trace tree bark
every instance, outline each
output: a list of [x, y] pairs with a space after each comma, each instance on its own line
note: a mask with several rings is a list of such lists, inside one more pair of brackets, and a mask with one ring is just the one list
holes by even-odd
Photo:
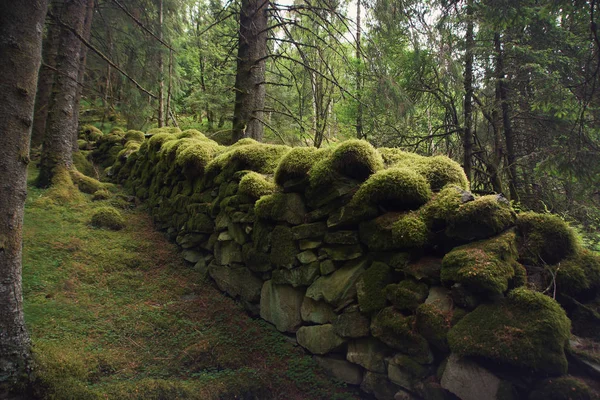
[[29, 348], [30, 340], [24, 324], [22, 301], [22, 235], [24, 204], [27, 192], [26, 184], [27, 168], [37, 81], [41, 57], [42, 36], [44, 21], [47, 9], [47, 0], [23, 0], [16, 2], [8, 0], [0, 0], [0, 75], [2, 79], [0, 86], [0, 283], [0, 398], [5, 398], [17, 380], [29, 371]]
[[267, 10], [270, 0], [242, 0], [240, 15], [239, 40], [235, 89], [236, 97], [234, 110], [232, 140], [236, 142], [243, 137], [250, 137], [260, 141], [263, 135], [264, 127], [262, 122], [265, 99], [265, 65], [267, 53]]
[[49, 23], [46, 39], [44, 39], [42, 57], [43, 63], [40, 67], [35, 105], [34, 117], [31, 140], [31, 147], [36, 147], [42, 144], [46, 127], [47, 120], [55, 74], [57, 49], [58, 43], [58, 34], [59, 28], [56, 23]]
[[[39, 175], [36, 184], [40, 187], [47, 187], [51, 184], [56, 167], [63, 167], [70, 169], [72, 165], [72, 131], [78, 129], [74, 125], [76, 109], [75, 105], [77, 93], [79, 68], [79, 57], [81, 45], [77, 36], [66, 27], [61, 24], [59, 35], [59, 46], [57, 56], [57, 71], [53, 88], [54, 100], [49, 111], [47, 126], [43, 144]], [[65, 0], [60, 14], [56, 15], [60, 22], [81, 34], [86, 13], [87, 1], [77, 0]]]
[[[159, 49], [158, 58], [159, 79], [158, 108], [158, 127], [165, 127], [165, 117], [164, 110], [165, 112], [164, 95], [164, 65], [163, 60], [162, 49], [163, 48]], [[163, 0], [159, 0], [159, 36], [160, 40], [163, 40]]]
[[363, 131], [363, 115], [362, 92], [362, 75], [361, 70], [362, 66], [361, 43], [361, 11], [360, 0], [357, 0], [357, 6], [356, 10], [357, 14], [356, 41], [356, 55], [358, 66], [357, 64], [356, 77], [356, 88], [357, 92], [356, 94], [357, 104], [356, 127], [357, 139], [366, 139], [366, 136]]
[[473, 1], [469, 0], [466, 9], [467, 24], [465, 40], [466, 47], [465, 54], [464, 91], [465, 89], [464, 108], [464, 122], [463, 145], [463, 168], [470, 183], [473, 179], [472, 172], [473, 135], [472, 128], [472, 113], [473, 87], [474, 33], [473, 10]]
[[[72, 141], [73, 145], [73, 152], [79, 151], [78, 142], [78, 135], [79, 115], [80, 103], [84, 80], [86, 67], [86, 59], [88, 48], [82, 43], [80, 43], [79, 65], [78, 76], [78, 82], [76, 96], [74, 102]], [[94, 8], [94, 0], [87, 0], [87, 6], [82, 35], [85, 40], [89, 40], [91, 34], [91, 30]]]

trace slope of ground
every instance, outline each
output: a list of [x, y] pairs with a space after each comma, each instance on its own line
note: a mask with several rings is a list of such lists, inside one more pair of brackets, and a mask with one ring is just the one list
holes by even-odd
[[[35, 386], [36, 396], [53, 399], [267, 399], [358, 399], [356, 392], [328, 378], [303, 351], [265, 322], [249, 318], [238, 304], [201, 279], [199, 272], [184, 264], [173, 245], [154, 229], [145, 211], [134, 207], [121, 198], [93, 202], [87, 197], [73, 203], [61, 205], [45, 200], [45, 191], [30, 187], [25, 216], [23, 284], [27, 325], [31, 335], [37, 368]], [[127, 227], [119, 232], [94, 228], [89, 224], [94, 208], [108, 205], [120, 205]]]

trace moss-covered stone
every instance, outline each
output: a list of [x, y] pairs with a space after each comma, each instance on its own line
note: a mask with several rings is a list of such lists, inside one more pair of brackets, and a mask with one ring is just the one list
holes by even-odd
[[277, 192], [272, 194], [261, 197], [256, 203], [254, 209], [255, 215], [260, 218], [275, 221], [287, 222], [293, 225], [301, 224], [304, 220], [306, 209], [301, 196], [296, 193], [281, 193]]
[[336, 147], [330, 155], [314, 165], [309, 172], [311, 186], [316, 187], [322, 187], [331, 184], [339, 175], [359, 181], [365, 181], [370, 175], [383, 168], [383, 160], [381, 156], [373, 146], [366, 141], [358, 140], [349, 140]]
[[448, 157], [444, 156], [436, 156], [432, 157], [426, 157], [420, 162], [415, 164], [414, 169], [426, 178], [430, 185], [432, 190], [439, 191], [447, 185], [454, 185], [466, 190], [469, 188], [469, 183], [463, 169], [459, 164]]
[[141, 143], [145, 140], [145, 136], [144, 132], [139, 131], [135, 130], [128, 130], [125, 134], [124, 138], [126, 142], [127, 141], [132, 141]]
[[185, 228], [187, 232], [212, 233], [214, 230], [214, 224], [212, 218], [204, 213], [198, 213], [189, 217], [186, 224]]
[[559, 293], [565, 294], [578, 299], [583, 299], [594, 295], [600, 286], [600, 254], [585, 249], [581, 249], [574, 255], [562, 261], [558, 266], [556, 272], [556, 282]]
[[216, 143], [212, 144], [207, 142], [200, 141], [190, 142], [186, 145], [177, 149], [175, 162], [182, 170], [182, 171], [187, 177], [192, 179], [203, 175], [208, 164], [212, 159], [217, 151], [217, 147]]
[[550, 214], [540, 214], [532, 212], [523, 212], [518, 215], [516, 223], [520, 242], [519, 251], [520, 258], [523, 263], [532, 265], [555, 264], [564, 259], [574, 254], [579, 248], [574, 232], [560, 217]]
[[124, 219], [118, 210], [112, 207], [101, 207], [95, 210], [91, 218], [91, 224], [96, 227], [101, 228], [106, 228], [112, 230], [122, 230], [125, 226], [125, 221]]
[[430, 303], [425, 303], [418, 306], [416, 310], [416, 327], [418, 331], [429, 343], [442, 352], [448, 352], [449, 350], [447, 339], [447, 335], [451, 327], [451, 319], [452, 313], [444, 312], [434, 304]]
[[394, 167], [404, 167], [411, 168], [415, 165], [423, 161], [426, 157], [410, 152], [402, 150], [398, 148], [379, 148], [378, 150], [382, 157], [387, 168]]
[[553, 378], [544, 380], [538, 384], [534, 390], [529, 395], [528, 400], [594, 400], [596, 397], [587, 384], [580, 380], [571, 376], [562, 376], [564, 377]]
[[242, 177], [239, 184], [239, 193], [247, 195], [253, 198], [258, 199], [263, 196], [268, 195], [274, 193], [277, 187], [274, 183], [270, 181], [264, 176], [258, 173], [251, 171]]
[[512, 230], [497, 237], [461, 246], [454, 249], [444, 256], [442, 263], [441, 278], [443, 283], [447, 285], [454, 283], [459, 283], [465, 286], [470, 291], [487, 295], [501, 294], [507, 291], [510, 281], [515, 275], [515, 266], [517, 256], [515, 234]]
[[90, 177], [97, 178], [97, 174], [93, 164], [88, 156], [91, 152], [81, 151], [81, 150], [73, 153], [73, 164], [79, 172], [85, 175]]
[[357, 283], [358, 302], [362, 313], [369, 314], [373, 314], [384, 308], [387, 304], [384, 288], [391, 282], [391, 270], [386, 264], [379, 262], [373, 262], [371, 266], [364, 273]]
[[78, 186], [79, 190], [83, 192], [83, 193], [92, 194], [99, 190], [104, 188], [104, 184], [97, 180], [81, 173], [75, 169], [71, 169], [70, 173], [73, 182]]
[[105, 189], [100, 189], [93, 193], [92, 198], [93, 201], [106, 200], [111, 198], [113, 196], [112, 195], [109, 190]]
[[361, 186], [352, 199], [350, 205], [356, 207], [364, 207], [365, 205], [378, 206], [394, 210], [412, 210], [418, 208], [429, 200], [432, 195], [427, 182], [422, 176], [411, 170], [404, 168], [392, 168], [375, 173]]
[[424, 302], [428, 294], [428, 287], [426, 284], [410, 279], [406, 279], [396, 284], [392, 284], [385, 287], [385, 294], [387, 298], [396, 309], [403, 311], [415, 311], [420, 304]]
[[299, 250], [295, 241], [294, 241], [292, 232], [290, 228], [278, 224], [273, 231], [271, 241], [272, 247], [270, 255], [270, 260], [272, 264], [278, 267], [291, 268], [297, 265], [298, 263], [296, 256], [298, 254]]
[[423, 363], [431, 363], [432, 357], [427, 341], [415, 330], [415, 316], [406, 317], [392, 307], [387, 307], [382, 310], [372, 319], [371, 326], [372, 335], [391, 347], [400, 351], [403, 353], [412, 357], [418, 362]]
[[567, 372], [567, 362], [564, 351], [570, 336], [570, 322], [561, 306], [552, 299], [540, 293], [520, 288], [509, 293], [508, 297], [492, 304], [483, 304], [462, 319], [448, 333], [449, 348], [459, 356], [468, 356], [479, 357], [499, 364], [517, 368], [522, 372], [547, 375], [561, 375]]
[[282, 187], [287, 181], [294, 180], [299, 180], [307, 177], [311, 167], [331, 153], [331, 149], [318, 149], [314, 147], [297, 147], [290, 150], [280, 161], [275, 171], [275, 182]]
[[454, 185], [449, 185], [436, 194], [434, 194], [431, 200], [419, 210], [419, 212], [424, 220], [431, 229], [438, 230], [444, 229], [447, 226], [448, 222], [462, 204], [474, 199], [471, 194]]
[[96, 127], [92, 125], [85, 125], [81, 127], [79, 138], [80, 137], [88, 141], [90, 141], [94, 142], [101, 138], [103, 136], [103, 132], [99, 129]]
[[484, 239], [498, 234], [510, 227], [514, 225], [516, 217], [515, 213], [507, 200], [500, 195], [487, 195], [461, 205], [451, 216], [446, 232], [448, 236], [470, 241]]
[[402, 215], [392, 226], [392, 238], [397, 247], [401, 249], [421, 249], [427, 244], [429, 237], [429, 231], [425, 222], [419, 215], [415, 213]]
[[[157, 153], [164, 143], [177, 139], [174, 135], [164, 132], [160, 132], [152, 135], [148, 140], [148, 150], [153, 153]], [[152, 131], [148, 131], [149, 134]]]

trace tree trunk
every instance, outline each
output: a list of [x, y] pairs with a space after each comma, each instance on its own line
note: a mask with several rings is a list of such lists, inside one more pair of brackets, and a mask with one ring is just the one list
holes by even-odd
[[239, 40], [235, 89], [236, 97], [234, 110], [232, 140], [236, 142], [243, 137], [250, 137], [260, 141], [263, 135], [264, 129], [262, 122], [265, 99], [265, 65], [267, 53], [267, 18], [268, 0], [242, 0], [240, 15]]
[[500, 34], [497, 32], [494, 36], [494, 40], [496, 55], [496, 74], [500, 100], [505, 143], [506, 147], [506, 157], [508, 165], [508, 179], [509, 191], [511, 200], [519, 201], [518, 193], [516, 189], [516, 181], [517, 177], [516, 170], [516, 162], [514, 136], [509, 112], [508, 95], [508, 89], [505, 81], [504, 62], [504, 58], [501, 41]]
[[[165, 109], [164, 102], [164, 68], [163, 61], [162, 48], [159, 48], [158, 59], [159, 81], [158, 121], [158, 127], [165, 127], [165, 117], [164, 113]], [[162, 41], [163, 37], [163, 0], [159, 0], [159, 37]]]
[[81, 34], [86, 13], [86, 2], [75, 0], [65, 0], [61, 12], [56, 15], [61, 25], [59, 35], [59, 46], [57, 56], [57, 71], [53, 88], [54, 100], [49, 111], [48, 121], [43, 144], [39, 175], [36, 184], [40, 187], [48, 187], [51, 183], [56, 168], [64, 167], [70, 169], [72, 165], [72, 135], [75, 118], [75, 102], [77, 94], [77, 82], [79, 71], [80, 42], [70, 28]]
[[363, 116], [362, 93], [362, 77], [361, 70], [362, 66], [361, 45], [361, 11], [360, 0], [357, 0], [357, 5], [356, 12], [357, 10], [356, 47], [357, 68], [356, 73], [356, 87], [357, 93], [356, 92], [357, 105], [356, 128], [357, 139], [366, 139], [366, 136], [363, 131]]
[[463, 145], [463, 168], [470, 183], [473, 179], [472, 172], [472, 153], [473, 143], [472, 120], [473, 77], [474, 24], [473, 21], [473, 1], [469, 0], [467, 4], [466, 15], [467, 13], [467, 24], [465, 42], [466, 43], [465, 58], [464, 87], [465, 92], [464, 105], [464, 122]]
[[16, 2], [8, 0], [0, 0], [0, 75], [2, 79], [2, 89], [0, 95], [0, 296], [0, 398], [5, 398], [13, 385], [29, 371], [29, 337], [25, 328], [22, 303], [22, 231], [25, 199], [27, 194], [26, 181], [29, 149], [38, 74], [41, 60], [42, 30], [47, 9], [47, 0], [23, 0]]
[[[76, 95], [74, 100], [73, 125], [72, 139], [73, 147], [73, 152], [79, 151], [78, 142], [78, 135], [79, 115], [80, 103], [86, 67], [86, 59], [88, 48], [82, 43], [80, 43], [79, 66], [77, 83], [78, 82]], [[94, 0], [87, 0], [87, 7], [82, 34], [82, 35], [85, 40], [89, 40], [91, 34], [91, 30], [94, 8]]]
[[40, 67], [36, 97], [31, 142], [31, 147], [36, 147], [42, 144], [46, 127], [47, 120], [55, 74], [57, 48], [58, 46], [58, 36], [59, 28], [57, 24], [53, 22], [48, 25], [47, 35], [43, 44], [43, 63], [45, 64]]

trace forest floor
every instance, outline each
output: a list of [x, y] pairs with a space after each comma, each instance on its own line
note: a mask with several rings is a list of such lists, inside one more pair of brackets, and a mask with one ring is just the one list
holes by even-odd
[[[141, 206], [131, 208], [125, 200], [90, 201], [89, 195], [67, 205], [45, 200], [46, 191], [30, 186], [25, 215], [23, 284], [25, 317], [32, 340], [36, 367], [34, 389], [38, 397], [53, 399], [292, 399], [359, 399], [357, 391], [327, 377], [301, 348], [266, 322], [249, 317], [234, 300], [225, 296], [182, 260], [175, 245], [154, 229], [151, 220]], [[102, 205], [120, 205], [128, 226], [119, 232], [93, 228], [89, 223], [93, 210]], [[30, 183], [37, 171], [31, 169]]]

